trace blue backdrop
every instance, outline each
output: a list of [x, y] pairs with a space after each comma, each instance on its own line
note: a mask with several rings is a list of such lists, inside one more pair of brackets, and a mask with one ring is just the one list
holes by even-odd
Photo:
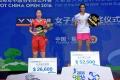
[[[52, 23], [54, 24], [50, 30], [48, 31], [46, 35], [48, 39], [47, 50], [46, 49], [47, 55], [47, 57], [57, 57], [58, 59], [58, 68], [61, 69], [61, 67], [67, 65], [70, 61], [70, 51], [77, 50], [77, 44], [75, 39], [76, 31], [72, 23], [72, 19], [76, 13], [77, 14], [79, 11], [78, 5], [82, 2], [79, 0], [72, 0], [74, 1], [68, 0], [55, 0], [53, 1], [49, 0], [45, 0], [49, 2], [42, 2], [38, 4], [47, 4], [51, 5], [51, 7], [42, 5], [38, 7], [32, 7], [34, 6], [28, 7], [9, 7], [11, 6], [4, 7], [0, 6], [0, 47], [0, 57], [4, 59], [4, 52], [9, 48], [16, 48], [18, 49], [22, 52], [22, 56], [21, 56], [17, 58], [27, 62], [28, 58], [32, 57], [31, 40], [32, 36], [29, 32], [28, 27], [20, 27], [16, 26], [16, 20], [20, 17], [35, 17], [35, 13], [36, 9], [41, 9], [43, 13], [43, 17], [48, 18], [50, 18]], [[93, 1], [91, 0], [87, 0], [83, 2], [85, 2], [87, 6], [86, 11], [89, 13], [95, 13], [99, 15], [101, 20], [101, 23], [99, 27], [95, 28], [91, 28], [91, 34], [93, 37], [93, 41], [91, 45], [93, 51], [100, 51], [101, 65], [105, 65], [104, 66], [108, 65], [119, 66], [120, 64], [120, 15], [120, 9], [119, 11], [120, 6], [120, 2], [116, 0], [116, 1], [109, 0], [103, 1], [98, 0]], [[3, 3], [6, 4], [10, 4], [15, 3], [13, 2], [11, 3]], [[24, 5], [28, 3], [24, 2], [23, 2]], [[19, 2], [18, 2], [18, 4], [23, 4]], [[30, 4], [34, 4], [29, 2], [28, 2]], [[4, 4], [2, 3], [0, 2], [0, 4]], [[85, 49], [83, 46], [83, 50]]]

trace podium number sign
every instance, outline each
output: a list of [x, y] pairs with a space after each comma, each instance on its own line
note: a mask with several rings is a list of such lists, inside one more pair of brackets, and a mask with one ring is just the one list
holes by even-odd
[[85, 51], [72, 51], [71, 54], [71, 66], [84, 65], [82, 64], [89, 65], [100, 65], [99, 52], [97, 51], [87, 51], [89, 52]]
[[57, 72], [57, 59], [55, 58], [29, 58], [28, 65], [28, 72], [33, 72], [46, 73], [52, 73], [56, 74]]

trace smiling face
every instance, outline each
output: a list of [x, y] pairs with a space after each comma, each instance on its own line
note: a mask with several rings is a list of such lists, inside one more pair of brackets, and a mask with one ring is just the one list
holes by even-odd
[[81, 12], [85, 12], [85, 5], [83, 4], [80, 5], [80, 10]]
[[42, 13], [41, 10], [37, 10], [36, 12], [36, 16], [37, 18], [41, 18], [42, 17]]

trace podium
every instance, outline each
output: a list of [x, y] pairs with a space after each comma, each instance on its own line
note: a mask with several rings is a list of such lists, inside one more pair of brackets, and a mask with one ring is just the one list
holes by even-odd
[[48, 76], [48, 74], [34, 73], [23, 73], [25, 74], [12, 75], [8, 76], [6, 80], [59, 80], [60, 78], [60, 76], [56, 74], [49, 74]]
[[108, 67], [99, 66], [85, 65], [79, 65], [81, 66], [76, 66], [72, 67], [74, 66], [69, 67], [65, 67], [62, 69], [61, 80], [114, 80], [112, 74], [111, 69]]
[[62, 73], [58, 75], [57, 72], [57, 58], [29, 58], [28, 69], [28, 73], [20, 74], [16, 75], [12, 75], [8, 76], [6, 80], [113, 80], [113, 78], [111, 70], [109, 67], [106, 67], [100, 66], [100, 62], [99, 53], [98, 51], [87, 51], [89, 52], [83, 51], [71, 51], [71, 66], [67, 67], [63, 67], [62, 69]]

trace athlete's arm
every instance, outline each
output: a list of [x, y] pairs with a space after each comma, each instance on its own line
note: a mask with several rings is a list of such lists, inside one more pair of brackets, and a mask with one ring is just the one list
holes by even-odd
[[73, 23], [75, 27], [77, 27], [78, 21], [76, 20], [76, 16], [74, 16], [73, 19]]
[[33, 25], [33, 21], [32, 21], [29, 28], [29, 32], [34, 35], [37, 35], [38, 33], [33, 31], [32, 29]]
[[77, 27], [77, 23], [78, 23], [75, 19], [74, 24], [74, 26]]
[[44, 28], [45, 26], [44, 32], [46, 33], [49, 27], [49, 26], [46, 20], [44, 20]]

